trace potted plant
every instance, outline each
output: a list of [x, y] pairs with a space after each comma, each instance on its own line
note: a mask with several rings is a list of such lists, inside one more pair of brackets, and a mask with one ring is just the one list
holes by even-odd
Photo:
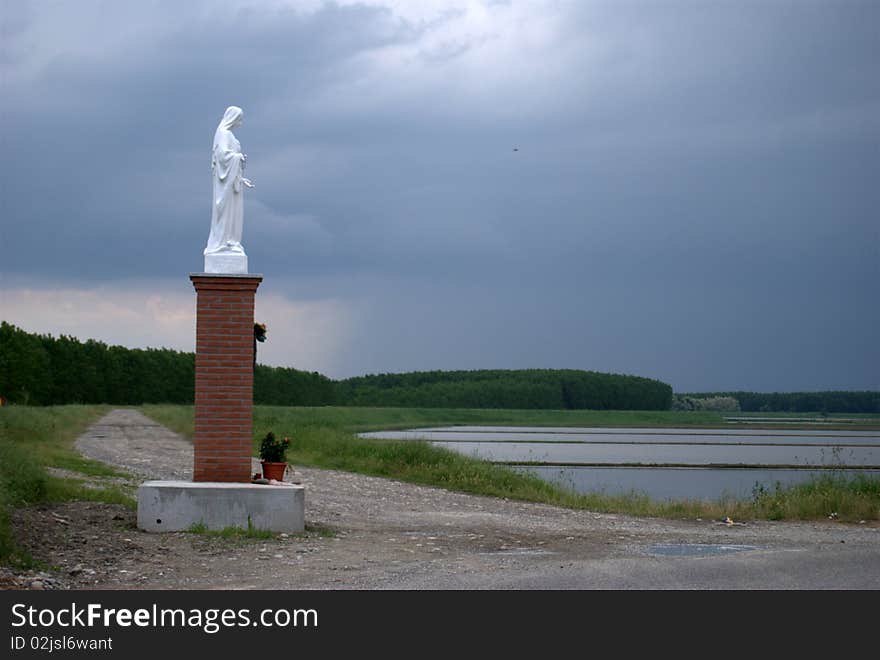
[[290, 444], [290, 440], [287, 436], [281, 439], [277, 439], [274, 433], [270, 431], [262, 440], [259, 453], [263, 472], [263, 477], [267, 479], [274, 479], [278, 481], [282, 481], [287, 464], [286, 461], [286, 452]]

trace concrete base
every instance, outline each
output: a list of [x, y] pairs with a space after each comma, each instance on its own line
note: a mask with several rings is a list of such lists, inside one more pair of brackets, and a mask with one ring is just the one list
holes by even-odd
[[248, 259], [246, 253], [228, 252], [221, 252], [219, 253], [210, 253], [204, 255], [204, 267], [206, 273], [215, 274], [248, 274]]
[[210, 530], [220, 530], [230, 527], [248, 529], [249, 525], [256, 529], [277, 532], [297, 533], [304, 531], [304, 487], [291, 485], [281, 486], [234, 483], [172, 481], [146, 481], [138, 488], [138, 503], [137, 520], [139, 528], [148, 532], [185, 531], [196, 525], [203, 525]]

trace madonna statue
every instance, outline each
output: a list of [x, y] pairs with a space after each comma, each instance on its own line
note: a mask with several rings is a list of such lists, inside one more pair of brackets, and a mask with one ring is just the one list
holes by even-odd
[[204, 252], [206, 273], [247, 273], [247, 257], [241, 243], [243, 224], [243, 187], [253, 188], [252, 182], [243, 176], [247, 156], [241, 152], [241, 145], [231, 130], [241, 125], [243, 121], [243, 110], [237, 106], [229, 106], [215, 132], [212, 152], [213, 198], [210, 234]]

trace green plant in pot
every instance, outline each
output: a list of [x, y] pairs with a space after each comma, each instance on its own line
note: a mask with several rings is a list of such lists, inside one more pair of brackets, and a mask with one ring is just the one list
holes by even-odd
[[274, 479], [278, 481], [282, 481], [287, 464], [286, 459], [286, 452], [290, 445], [290, 441], [289, 437], [284, 437], [278, 440], [274, 433], [270, 431], [266, 435], [261, 442], [259, 453], [263, 472], [263, 477], [267, 479]]

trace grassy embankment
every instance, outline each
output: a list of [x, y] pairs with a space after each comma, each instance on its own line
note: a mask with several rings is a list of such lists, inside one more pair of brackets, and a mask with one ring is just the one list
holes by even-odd
[[[37, 503], [76, 500], [111, 502], [134, 506], [135, 501], [130, 493], [116, 485], [101, 483], [101, 479], [126, 476], [100, 462], [83, 458], [74, 450], [74, 441], [86, 428], [109, 410], [108, 406], [71, 406], [44, 407], [8, 406], [0, 407], [0, 563], [27, 565], [31, 563], [30, 558], [16, 547], [13, 529], [10, 525], [10, 512], [13, 507]], [[46, 471], [47, 467], [62, 469], [65, 476], [55, 476]]]
[[[373, 408], [299, 408], [256, 406], [254, 414], [254, 449], [256, 454], [260, 438], [271, 429], [280, 437], [289, 436], [294, 440], [287, 459], [294, 464], [365, 473], [478, 494], [554, 504], [568, 507], [645, 516], [753, 519], [822, 519], [835, 512], [841, 521], [880, 520], [880, 480], [828, 478], [795, 487], [758, 492], [751, 500], [736, 500], [659, 502], [637, 493], [621, 496], [594, 494], [580, 495], [504, 467], [476, 460], [420, 442], [369, 441], [356, 438], [355, 431], [461, 424], [487, 424], [573, 426], [722, 426], [722, 415], [711, 412], [644, 411], [533, 411]], [[143, 406], [144, 413], [187, 437], [192, 437], [193, 414], [191, 406]], [[876, 417], [866, 422], [876, 427]]]

